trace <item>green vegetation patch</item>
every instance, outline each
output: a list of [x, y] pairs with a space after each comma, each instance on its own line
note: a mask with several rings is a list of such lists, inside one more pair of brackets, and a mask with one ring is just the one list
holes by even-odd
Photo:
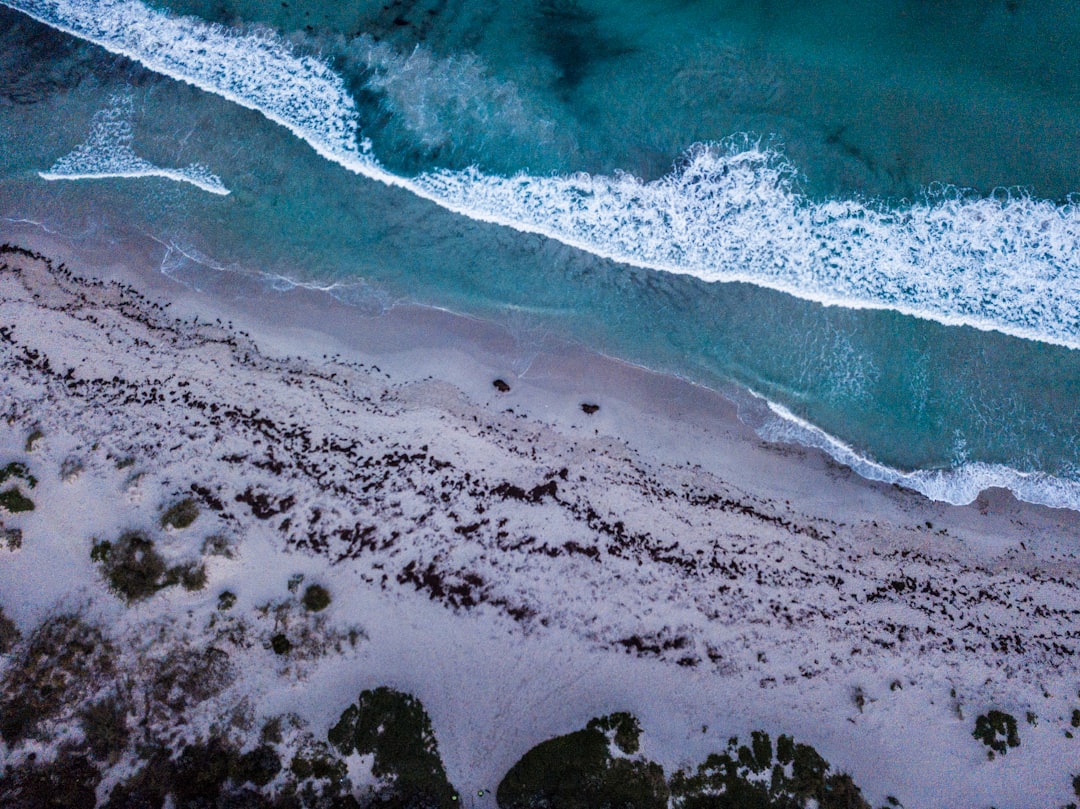
[[1005, 754], [1009, 748], [1014, 748], [1020, 745], [1016, 719], [1010, 714], [997, 710], [990, 710], [987, 714], [978, 716], [972, 736], [981, 741], [989, 748], [991, 753]]
[[171, 506], [163, 513], [160, 519], [160, 524], [162, 528], [172, 527], [176, 529], [184, 529], [191, 525], [199, 515], [199, 508], [196, 501], [192, 498], [184, 498]]
[[87, 624], [73, 613], [49, 618], [40, 625], [19, 649], [0, 683], [0, 735], [11, 746], [34, 734], [41, 723], [57, 715], [65, 707], [76, 704], [109, 679], [115, 672], [113, 649], [98, 628]]
[[302, 598], [303, 607], [310, 612], [319, 612], [326, 608], [331, 602], [331, 597], [328, 591], [318, 584], [312, 584], [306, 588]]
[[551, 809], [593, 809], [605, 807], [612, 809], [666, 809], [669, 793], [662, 768], [658, 764], [643, 759], [612, 755], [612, 744], [623, 754], [634, 754], [639, 748], [640, 726], [631, 714], [619, 713], [590, 720], [585, 729], [545, 741], [528, 751], [509, 771], [497, 788], [496, 799], [501, 809], [531, 809], [536, 806]]
[[739, 745], [737, 737], [730, 740], [726, 751], [711, 755], [694, 771], [677, 771], [671, 779], [672, 806], [676, 809], [792, 809], [805, 806], [812, 801], [821, 809], [870, 809], [870, 805], [862, 798], [861, 791], [847, 774], [832, 772], [829, 763], [810, 745], [795, 743], [791, 736], [781, 735], [777, 740], [775, 755], [769, 734], [761, 731], [754, 731], [749, 745]]
[[32, 511], [35, 507], [33, 501], [22, 495], [17, 487], [13, 487], [0, 493], [0, 507], [7, 510], [9, 513], [14, 514]]
[[373, 775], [384, 782], [376, 798], [382, 807], [446, 809], [457, 806], [457, 796], [446, 775], [428, 715], [419, 701], [410, 695], [384, 687], [360, 693], [357, 703], [345, 709], [338, 723], [328, 732], [328, 740], [343, 757], [355, 752], [363, 755], [374, 754]]
[[6, 483], [10, 480], [23, 480], [30, 489], [36, 488], [37, 480], [29, 471], [28, 467], [24, 464], [20, 462], [12, 462], [0, 468], [0, 486]]
[[91, 551], [91, 559], [98, 563], [111, 589], [130, 604], [146, 599], [160, 590], [179, 584], [189, 591], [201, 589], [206, 585], [205, 569], [200, 563], [168, 567], [163, 557], [157, 551], [152, 540], [137, 530], [124, 533], [115, 543], [104, 541], [95, 542]]

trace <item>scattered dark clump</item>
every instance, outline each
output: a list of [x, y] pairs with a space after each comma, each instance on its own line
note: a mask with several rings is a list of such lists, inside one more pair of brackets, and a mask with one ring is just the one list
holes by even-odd
[[98, 628], [84, 622], [76, 614], [66, 614], [46, 619], [29, 637], [17, 651], [0, 684], [0, 735], [11, 746], [34, 734], [41, 723], [52, 718], [68, 707], [76, 705], [109, 678], [114, 672], [113, 649]]
[[20, 638], [20, 634], [15, 624], [4, 613], [2, 606], [0, 606], [0, 654], [6, 654]]
[[302, 598], [303, 607], [310, 612], [319, 612], [326, 608], [331, 602], [331, 597], [328, 591], [318, 584], [312, 584], [307, 587]]
[[236, 594], [228, 590], [225, 590], [220, 593], [218, 597], [218, 602], [217, 609], [222, 612], [230, 610], [236, 604]]
[[20, 549], [23, 543], [23, 535], [22, 530], [18, 528], [8, 527], [0, 523], [0, 545], [6, 546], [8, 550], [13, 551]]
[[292, 650], [292, 643], [282, 632], [273, 636], [270, 641], [270, 645], [275, 654], [280, 655], [286, 655]]
[[191, 525], [199, 515], [199, 508], [194, 498], [184, 498], [171, 506], [164, 512], [160, 519], [160, 524], [162, 528], [172, 527], [176, 529], [183, 529]]
[[590, 720], [585, 729], [544, 741], [530, 750], [510, 769], [497, 788], [496, 798], [500, 809], [529, 809], [540, 805], [551, 809], [574, 809], [597, 806], [630, 807], [637, 809], [664, 809], [668, 801], [668, 789], [661, 766], [645, 759], [612, 756], [611, 741], [627, 757], [639, 749], [640, 726], [631, 714], [620, 713]]
[[998, 710], [991, 710], [987, 714], [977, 716], [973, 737], [983, 742], [989, 748], [988, 752], [992, 757], [992, 753], [1005, 754], [1009, 748], [1014, 748], [1020, 745], [1016, 719], [1009, 714]]
[[208, 556], [219, 556], [228, 559], [234, 558], [234, 553], [231, 541], [225, 536], [218, 534], [214, 534], [205, 539], [202, 546], [202, 554]]
[[585, 414], [590, 415], [594, 414], [599, 411], [600, 408], [599, 405], [591, 403], [581, 403], [581, 409]]
[[403, 807], [426, 807], [430, 809], [449, 809], [458, 805], [457, 795], [447, 778], [429, 718], [421, 703], [412, 696], [385, 687], [362, 691], [356, 703], [345, 710], [339, 721], [328, 733], [328, 740], [343, 757], [355, 752], [361, 755], [373, 754], [372, 774], [384, 782], [377, 788], [376, 800], [379, 805]]
[[38, 429], [34, 429], [27, 438], [25, 444], [25, 451], [29, 453], [34, 451], [37, 445], [44, 436], [43, 430]]
[[503, 393], [509, 392], [511, 389], [510, 385], [501, 378], [497, 378], [492, 383], [498, 392]]

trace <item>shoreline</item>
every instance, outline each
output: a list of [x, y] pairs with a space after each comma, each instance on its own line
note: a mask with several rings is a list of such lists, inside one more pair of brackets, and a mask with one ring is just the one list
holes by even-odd
[[[43, 234], [35, 224], [7, 222], [0, 224], [0, 242], [16, 239], [62, 261], [87, 263], [86, 253], [97, 274], [161, 296], [186, 317], [225, 316], [274, 341], [274, 349], [288, 355], [300, 345], [311, 358], [325, 354], [311, 344], [326, 336], [341, 350], [383, 359], [401, 355], [400, 372], [417, 376], [431, 348], [450, 348], [475, 360], [474, 373], [516, 378], [531, 387], [523, 405], [542, 400], [542, 407], [529, 411], [531, 416], [565, 418], [578, 425], [607, 419], [585, 420], [562, 400], [576, 391], [620, 403], [620, 415], [631, 417], [639, 411], [669, 422], [687, 423], [770, 453], [795, 453], [821, 467], [846, 469], [872, 489], [882, 487], [906, 491], [934, 507], [987, 509], [990, 502], [1035, 513], [1071, 512], [1080, 521], [1080, 508], [1024, 499], [1003, 485], [971, 482], [970, 475], [991, 474], [1022, 482], [1030, 478], [1054, 483], [1054, 477], [980, 463], [958, 469], [901, 471], [860, 454], [844, 442], [749, 389], [734, 385], [720, 390], [601, 353], [551, 334], [514, 336], [503, 324], [433, 306], [384, 299], [378, 292], [361, 292], [358, 303], [342, 300], [329, 288], [310, 287], [290, 280], [232, 268], [210, 268], [184, 255], [168, 271], [163, 268], [170, 257], [153, 254], [173, 249], [144, 234], [126, 234], [121, 249], [138, 257], [133, 261], [115, 260], [115, 246], [76, 245], [60, 234]], [[491, 393], [482, 382], [468, 376], [459, 381], [473, 399]], [[967, 503], [930, 496], [920, 484], [941, 492], [965, 492]], [[694, 461], [708, 469], [713, 459], [699, 455]], [[437, 373], [440, 363], [430, 361], [427, 373]]]
[[[246, 545], [238, 562], [209, 568], [212, 595], [229, 582], [251, 606], [266, 594], [241, 592], [245, 578], [287, 563], [330, 582], [356, 615], [396, 615], [388, 629], [369, 621], [361, 668], [351, 657], [313, 662], [305, 676], [338, 699], [306, 708], [313, 723], [325, 723], [358, 686], [380, 678], [411, 687], [430, 709], [451, 776], [464, 783], [487, 783], [545, 735], [571, 730], [592, 713], [630, 707], [643, 719], [649, 753], [669, 767], [722, 746], [724, 733], [761, 726], [809, 739], [840, 768], [852, 772], [875, 802], [897, 793], [908, 807], [966, 805], [986, 799], [1020, 807], [1040, 782], [1048, 803], [1059, 799], [1069, 774], [1053, 768], [1073, 750], [1057, 733], [1079, 674], [1074, 647], [1078, 513], [1022, 503], [1003, 491], [988, 491], [967, 507], [935, 503], [910, 490], [864, 480], [816, 449], [762, 442], [721, 394], [572, 347], [543, 350], [517, 342], [503, 328], [433, 309], [398, 306], [374, 317], [313, 290], [268, 291], [262, 282], [208, 271], [182, 285], [155, 270], [153, 249], [95, 254], [40, 237], [28, 245], [68, 265], [69, 278], [28, 262], [19, 282], [4, 272], [3, 320], [38, 359], [5, 348], [14, 398], [24, 409], [9, 415], [8, 455], [36, 421], [49, 437], [38, 464], [80, 452], [87, 479], [120, 485], [109, 454], [135, 453], [146, 480], [126, 513], [88, 517], [86, 531], [114, 531], [140, 507], [195, 484], [208, 492], [202, 503]], [[971, 736], [970, 717], [996, 703], [1045, 717], [1018, 752], [990, 763]], [[11, 576], [0, 585], [0, 597], [26, 627], [72, 585]], [[41, 513], [26, 521], [26, 547], [2, 562], [29, 577], [44, 560], [33, 549], [58, 523]], [[80, 590], [121, 626], [137, 627], [147, 614], [133, 617], [86, 585]], [[297, 691], [252, 674], [269, 703], [297, 702]], [[530, 714], [524, 728], [512, 728], [503, 712], [526, 694]], [[132, 286], [143, 297], [76, 279], [79, 275]], [[955, 716], [948, 683], [970, 709], [967, 720]], [[58, 480], [45, 484], [78, 503], [71, 485]], [[852, 704], [852, 690], [865, 691], [870, 708]], [[222, 419], [209, 418], [205, 403], [220, 403]], [[214, 609], [206, 596], [192, 610]], [[1024, 647], [999, 643], [1015, 634]]]

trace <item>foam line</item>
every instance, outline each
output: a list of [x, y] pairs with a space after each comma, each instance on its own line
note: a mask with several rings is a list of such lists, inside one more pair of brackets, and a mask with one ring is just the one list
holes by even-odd
[[476, 171], [436, 172], [405, 179], [382, 167], [362, 133], [358, 110], [343, 81], [324, 61], [300, 53], [271, 32], [235, 30], [153, 10], [134, 0], [0, 0], [44, 23], [260, 113], [308, 143], [319, 154], [353, 172], [412, 193], [469, 218], [541, 235], [605, 258], [645, 268], [692, 275], [710, 282], [743, 281], [827, 305], [889, 310], [949, 325], [964, 325], [1076, 349], [1080, 346], [1080, 216], [1076, 205], [1060, 206], [1022, 196], [999, 199], [969, 199], [955, 193], [892, 210], [857, 200], [808, 201], [793, 189], [793, 169], [775, 154], [752, 144], [697, 147], [688, 154], [682, 168], [663, 179], [645, 184], [630, 176], [496, 177]]
[[993, 487], [1007, 489], [1020, 500], [1037, 504], [1080, 511], [1080, 483], [1040, 472], [1024, 472], [1004, 465], [975, 462], [964, 463], [953, 469], [902, 471], [867, 458], [848, 445], [814, 425], [800, 418], [783, 406], [753, 394], [765, 401], [774, 416], [756, 429], [758, 434], [767, 441], [793, 443], [820, 449], [837, 461], [849, 467], [863, 478], [902, 486], [919, 492], [931, 499], [957, 505], [971, 504], [983, 490]]

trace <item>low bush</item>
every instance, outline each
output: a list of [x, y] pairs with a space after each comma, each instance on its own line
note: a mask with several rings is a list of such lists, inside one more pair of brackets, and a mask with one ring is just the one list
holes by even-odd
[[381, 807], [424, 807], [428, 809], [449, 809], [458, 806], [456, 793], [447, 778], [428, 715], [420, 702], [410, 695], [384, 687], [363, 691], [355, 704], [346, 709], [339, 721], [328, 733], [328, 740], [343, 757], [355, 753], [373, 756], [372, 774], [383, 781], [375, 796]]
[[640, 728], [632, 715], [621, 713], [591, 720], [584, 729], [543, 742], [530, 750], [510, 769], [497, 788], [496, 798], [501, 809], [530, 809], [541, 805], [550, 809], [590, 809], [594, 807], [633, 807], [637, 809], [663, 809], [667, 806], [668, 790], [661, 766], [646, 760], [611, 756], [611, 742], [624, 754], [637, 752]]
[[1000, 754], [1005, 754], [1009, 748], [1014, 748], [1020, 746], [1016, 719], [1010, 714], [997, 710], [990, 710], [987, 714], [978, 716], [976, 720], [973, 737], [983, 742], [993, 752]]
[[310, 612], [319, 612], [326, 608], [331, 602], [331, 597], [328, 591], [318, 584], [312, 584], [307, 587], [302, 598], [303, 607]]

